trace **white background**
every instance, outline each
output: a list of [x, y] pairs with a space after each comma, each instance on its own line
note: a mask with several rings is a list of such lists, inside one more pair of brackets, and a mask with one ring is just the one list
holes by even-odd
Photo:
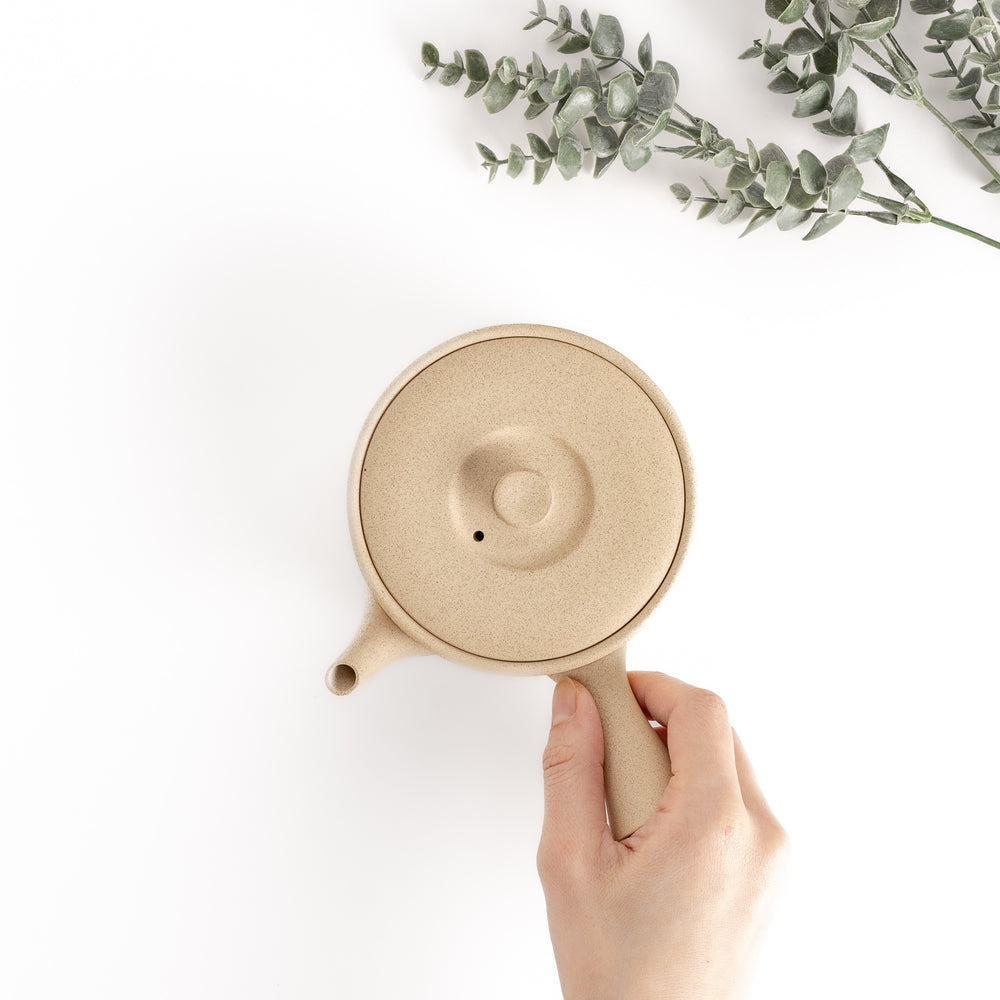
[[[665, 157], [635, 175], [485, 182], [472, 140], [502, 149], [528, 131], [516, 108], [489, 119], [479, 102], [420, 79], [419, 42], [556, 60], [541, 31], [523, 35], [524, 3], [286, 2], [6, 3], [0, 18], [0, 347], [3, 787], [0, 993], [13, 998], [555, 998], [559, 991], [533, 859], [541, 820], [540, 756], [547, 735], [551, 681], [490, 675], [432, 658], [395, 663], [345, 700], [325, 691], [323, 672], [352, 636], [365, 601], [347, 530], [345, 488], [349, 457], [364, 416], [393, 376], [436, 343], [475, 327], [522, 320], [568, 327], [609, 342], [655, 378], [685, 423], [696, 463], [700, 503], [692, 546], [676, 585], [630, 648], [630, 661], [721, 692], [795, 849], [795, 874], [766, 941], [755, 997], [981, 996], [995, 988], [997, 874], [995, 740], [998, 533], [996, 251], [931, 226], [891, 228], [855, 219], [815, 244], [769, 229], [748, 236], [679, 211], [666, 186], [713, 168]], [[843, 148], [789, 117], [791, 99], [767, 93], [762, 65], [734, 57], [769, 26], [760, 3], [618, 3], [631, 52], [645, 32], [681, 73], [681, 103], [733, 136], [832, 154]], [[942, 217], [1000, 233], [1000, 203], [976, 189], [987, 178], [927, 115], [858, 81], [865, 127], [893, 120], [886, 159]], [[900, 31], [918, 54], [923, 20]]]

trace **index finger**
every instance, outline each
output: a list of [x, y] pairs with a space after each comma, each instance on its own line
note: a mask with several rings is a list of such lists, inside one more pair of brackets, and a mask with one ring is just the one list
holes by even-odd
[[657, 672], [628, 672], [628, 678], [637, 701], [646, 713], [666, 728], [667, 743], [673, 775], [695, 784], [726, 784], [738, 791], [739, 785], [737, 774], [733, 733], [725, 704], [717, 694]]

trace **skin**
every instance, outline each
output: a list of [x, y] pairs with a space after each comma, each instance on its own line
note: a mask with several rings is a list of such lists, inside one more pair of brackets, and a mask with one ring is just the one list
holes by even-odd
[[543, 758], [546, 812], [536, 861], [545, 895], [551, 939], [565, 1000], [734, 1000], [745, 997], [766, 917], [788, 855], [787, 836], [768, 806], [720, 697], [657, 672], [632, 672], [628, 677], [637, 700], [667, 745], [674, 773], [655, 814], [632, 836], [616, 843], [606, 822], [603, 779], [603, 734], [595, 703], [584, 686], [566, 677], [560, 680], [553, 695], [553, 724]]

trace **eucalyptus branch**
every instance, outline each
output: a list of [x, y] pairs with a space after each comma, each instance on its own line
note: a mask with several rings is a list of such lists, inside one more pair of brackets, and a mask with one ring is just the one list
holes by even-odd
[[[812, 221], [804, 239], [813, 240], [833, 230], [851, 216], [888, 224], [934, 224], [1000, 249], [998, 241], [935, 216], [907, 182], [889, 168], [881, 157], [890, 125], [859, 130], [857, 96], [849, 86], [834, 103], [834, 78], [853, 64], [855, 44], [891, 76], [887, 78], [855, 67], [883, 90], [916, 100], [924, 99], [914, 66], [893, 37], [884, 39], [885, 58], [867, 44], [889, 35], [895, 19], [873, 15], [900, 0], [866, 0], [876, 10], [863, 12], [858, 23], [841, 28], [825, 0], [766, 1], [768, 12], [784, 23], [803, 21], [782, 45], [759, 41], [740, 58], [761, 57], [772, 75], [771, 90], [797, 94], [793, 115], [804, 118], [830, 112], [815, 128], [848, 143], [844, 151], [825, 161], [809, 149], [802, 149], [793, 160], [773, 141], [758, 148], [749, 138], [742, 147], [710, 121], [678, 105], [679, 74], [671, 63], [654, 59], [648, 33], [639, 44], [636, 63], [625, 57], [625, 39], [619, 21], [603, 14], [594, 22], [583, 10], [578, 29], [568, 8], [560, 5], [557, 18], [549, 17], [543, 0], [539, 0], [526, 30], [546, 23], [556, 27], [548, 39], [562, 55], [580, 54], [580, 63], [548, 69], [536, 51], [525, 61], [504, 55], [491, 67], [479, 50], [456, 51], [451, 62], [443, 63], [435, 45], [423, 43], [422, 62], [448, 87], [468, 78], [467, 97], [480, 92], [487, 112], [498, 113], [520, 98], [528, 121], [551, 114], [549, 135], [529, 131], [524, 148], [514, 142], [502, 158], [485, 144], [476, 144], [491, 181], [501, 169], [516, 178], [529, 166], [535, 185], [543, 182], [553, 166], [567, 181], [581, 173], [586, 155], [593, 158], [593, 176], [600, 177], [618, 161], [631, 173], [642, 169], [656, 153], [706, 161], [726, 173], [718, 188], [702, 177], [708, 195], [694, 195], [684, 183], [670, 186], [685, 209], [697, 201], [699, 220], [713, 214], [725, 225], [750, 212], [743, 236], [774, 220], [778, 230], [790, 230]], [[880, 172], [898, 198], [883, 196], [867, 187], [863, 170], [869, 162]], [[661, 145], [653, 141], [663, 133], [683, 140], [681, 145]], [[800, 72], [792, 72], [790, 58], [803, 57]], [[867, 202], [875, 207], [862, 210], [855, 202]], [[951, 0], [912, 0], [921, 3], [939, 3]], [[804, 17], [811, 3], [816, 17]]]
[[[952, 120], [927, 96], [916, 67], [893, 33], [900, 19], [902, 0], [833, 0], [858, 12], [852, 25], [830, 10], [830, 0], [764, 0], [768, 15], [786, 25], [801, 19], [818, 39], [816, 54], [817, 70], [837, 77], [851, 66], [881, 89], [922, 106], [950, 132], [989, 174], [991, 179], [983, 188], [991, 193], [1000, 192], [1000, 170], [987, 158], [1000, 155], [1000, 133], [996, 116], [1000, 111], [1000, 32], [997, 27], [1000, 0], [976, 0], [971, 8], [956, 11], [954, 0], [908, 0], [914, 14], [933, 17], [926, 33], [931, 42], [924, 50], [944, 57], [947, 68], [930, 76], [955, 78], [955, 85], [946, 95], [950, 101], [971, 101], [976, 114]], [[887, 76], [876, 75], [854, 62], [853, 53], [855, 48], [870, 58]], [[951, 57], [951, 47], [964, 42], [967, 46], [958, 63]], [[811, 7], [817, 27], [813, 27], [806, 16]], [[985, 101], [980, 98], [981, 88], [991, 86]], [[966, 136], [968, 130], [979, 133], [973, 140]], [[793, 31], [784, 45], [795, 38], [797, 31]], [[877, 42], [884, 55], [872, 47]]]

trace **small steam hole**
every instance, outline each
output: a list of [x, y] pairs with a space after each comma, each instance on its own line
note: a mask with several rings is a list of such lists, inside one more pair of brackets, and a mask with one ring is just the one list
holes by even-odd
[[484, 533], [480, 530], [474, 531], [473, 537], [475, 541], [480, 542], [484, 540]]

